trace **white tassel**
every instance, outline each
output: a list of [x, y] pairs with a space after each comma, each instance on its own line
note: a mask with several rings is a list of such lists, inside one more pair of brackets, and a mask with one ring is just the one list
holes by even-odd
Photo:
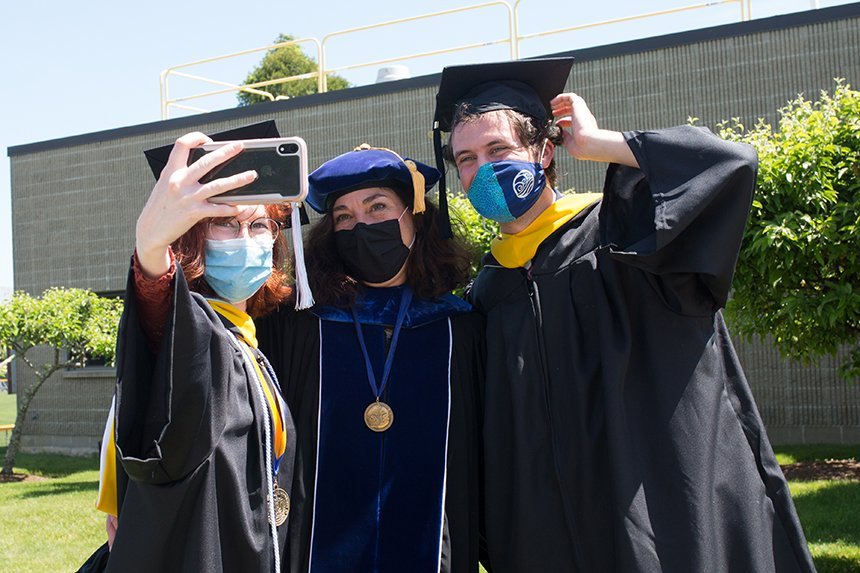
[[301, 224], [299, 204], [295, 202], [292, 207], [291, 220], [291, 229], [294, 257], [295, 262], [294, 269], [296, 285], [296, 302], [295, 309], [300, 310], [309, 308], [315, 304], [308, 280], [304, 257]]

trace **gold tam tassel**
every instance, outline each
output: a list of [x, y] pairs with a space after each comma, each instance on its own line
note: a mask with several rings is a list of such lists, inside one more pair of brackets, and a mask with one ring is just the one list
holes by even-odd
[[414, 192], [413, 205], [413, 214], [423, 213], [425, 210], [425, 179], [418, 169], [413, 160], [405, 160], [404, 162], [408, 168], [411, 174]]
[[398, 154], [392, 150], [387, 148], [378, 148], [370, 146], [367, 142], [354, 147], [353, 151], [361, 151], [373, 149], [381, 150], [390, 152], [406, 165], [410, 172], [412, 178], [413, 188], [413, 204], [412, 213], [417, 214], [425, 212], [425, 178], [412, 160], [405, 160]]

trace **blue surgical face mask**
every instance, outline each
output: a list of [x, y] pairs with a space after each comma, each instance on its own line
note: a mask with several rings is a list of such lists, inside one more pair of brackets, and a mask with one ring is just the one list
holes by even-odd
[[512, 222], [530, 209], [538, 199], [546, 184], [546, 180], [543, 166], [539, 163], [515, 160], [506, 160], [498, 162], [487, 163], [479, 167], [468, 191], [468, 199], [479, 214], [488, 219], [501, 223]]
[[205, 262], [204, 277], [209, 285], [220, 298], [234, 304], [250, 298], [266, 281], [272, 273], [273, 242], [267, 241], [259, 242], [245, 237], [227, 240], [219, 240], [207, 239], [205, 246]]

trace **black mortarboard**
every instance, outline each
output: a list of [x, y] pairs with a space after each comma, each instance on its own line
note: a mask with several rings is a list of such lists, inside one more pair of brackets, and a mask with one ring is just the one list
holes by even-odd
[[444, 67], [436, 100], [433, 133], [437, 167], [443, 174], [439, 184], [440, 221], [443, 226], [443, 234], [451, 236], [450, 225], [447, 213], [446, 182], [442, 152], [441, 131], [451, 131], [454, 115], [459, 105], [464, 102], [469, 104], [476, 114], [505, 109], [510, 109], [538, 119], [549, 119], [551, 115], [550, 101], [564, 90], [573, 62], [573, 57], [563, 57]]
[[511, 109], [538, 119], [550, 118], [550, 101], [563, 91], [573, 63], [573, 57], [502, 62], [483, 64], [452, 66], [444, 68], [436, 100], [437, 104], [434, 118], [442, 132], [450, 131], [454, 113], [461, 102], [468, 102], [479, 113], [503, 109]]
[[[271, 138], [278, 138], [280, 134], [273, 119], [232, 129], [208, 135], [215, 141], [226, 141]], [[172, 143], [167, 145], [144, 151], [146, 158], [156, 180], [158, 180], [167, 162], [174, 145]]]
[[[267, 120], [208, 135], [214, 141], [227, 141], [276, 138], [281, 136], [274, 120]], [[174, 145], [174, 143], [143, 151], [148, 164], [156, 180], [160, 177], [161, 173], [166, 165]], [[302, 226], [309, 223], [309, 218], [304, 204], [299, 207], [299, 215]], [[293, 225], [289, 219], [286, 223], [288, 228]]]

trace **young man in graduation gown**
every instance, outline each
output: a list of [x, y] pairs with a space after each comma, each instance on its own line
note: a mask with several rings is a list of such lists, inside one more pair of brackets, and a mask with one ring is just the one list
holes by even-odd
[[[611, 132], [600, 128], [582, 97], [563, 92], [572, 59], [552, 59], [445, 68], [437, 98], [436, 125], [437, 161], [441, 161], [440, 131], [452, 132], [444, 153], [455, 166], [464, 189], [477, 212], [500, 223], [500, 231], [470, 292], [472, 303], [486, 316], [488, 356], [484, 431], [486, 528], [492, 572], [696, 572], [811, 571], [815, 569], [784, 478], [777, 463], [720, 311], [727, 299], [755, 181], [757, 158], [752, 147], [722, 141], [706, 130], [688, 126], [652, 131]], [[602, 195], [559, 195], [554, 177], [554, 154], [562, 150], [579, 159], [609, 163]]]

